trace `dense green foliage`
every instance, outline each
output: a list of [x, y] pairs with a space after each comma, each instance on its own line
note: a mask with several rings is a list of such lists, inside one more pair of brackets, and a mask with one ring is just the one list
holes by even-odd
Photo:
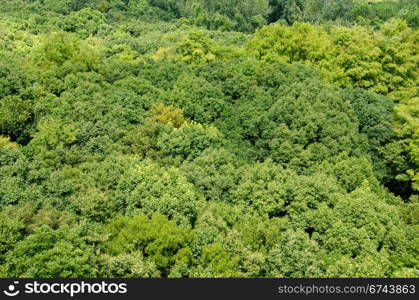
[[419, 183], [418, 0], [383, 1], [273, 0], [204, 1], [200, 0], [4, 0], [0, 9], [0, 277], [415, 277], [419, 276], [418, 219]]

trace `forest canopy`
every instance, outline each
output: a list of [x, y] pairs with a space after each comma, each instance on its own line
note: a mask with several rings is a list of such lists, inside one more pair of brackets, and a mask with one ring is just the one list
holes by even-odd
[[418, 0], [347, 1], [311, 0], [62, 0], [3, 0], [0, 9], [0, 277], [192, 277], [418, 277], [419, 173]]

